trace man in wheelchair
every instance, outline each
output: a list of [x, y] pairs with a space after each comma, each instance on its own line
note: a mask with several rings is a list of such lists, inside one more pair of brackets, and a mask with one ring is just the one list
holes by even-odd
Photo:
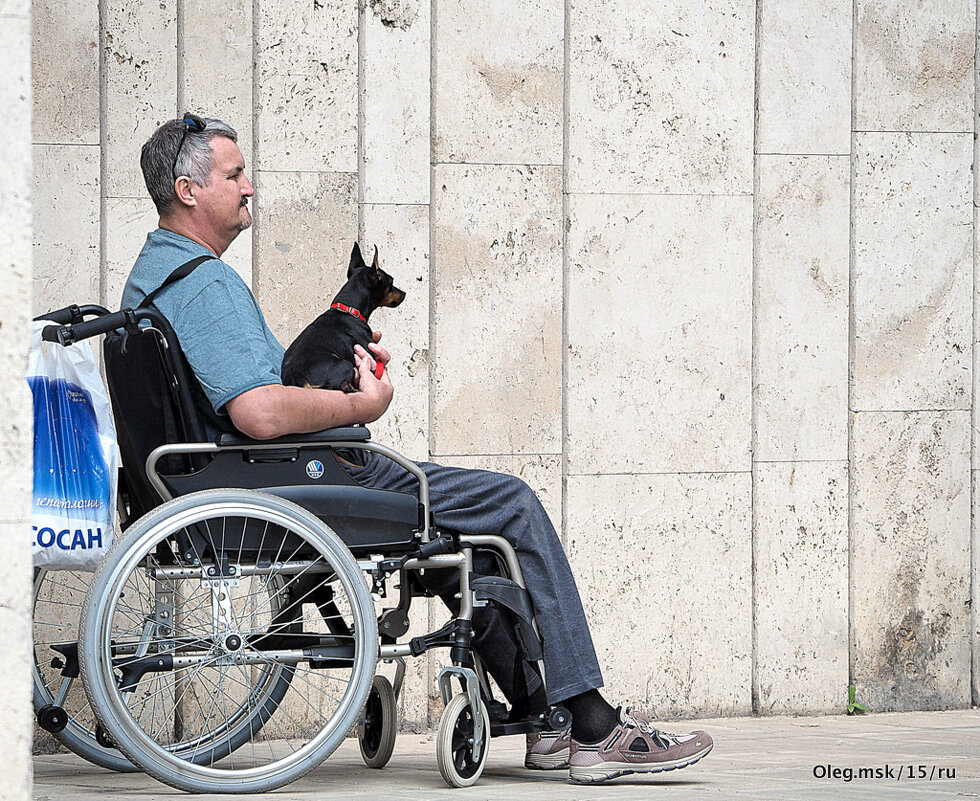
[[[235, 271], [219, 259], [238, 234], [252, 224], [248, 201], [254, 196], [234, 130], [224, 122], [187, 115], [163, 124], [142, 147], [141, 165], [147, 187], [160, 216], [159, 227], [150, 233], [126, 283], [120, 308], [135, 308], [148, 300], [171, 324], [198, 384], [209, 439], [234, 430], [258, 440], [368, 423], [384, 415], [394, 391], [387, 371], [376, 378], [375, 360], [387, 365], [390, 357], [375, 332], [371, 353], [357, 347], [355, 393], [284, 386], [279, 379], [284, 350], [267, 326], [254, 296]], [[522, 718], [559, 703], [572, 713], [571, 731], [528, 734], [527, 767], [554, 768], [569, 766], [572, 780], [601, 781], [630, 772], [654, 772], [684, 767], [701, 759], [713, 745], [704, 731], [678, 736], [656, 730], [646, 716], [630, 709], [614, 708], [598, 693], [602, 680], [584, 611], [560, 540], [539, 500], [525, 483], [514, 476], [423, 463], [435, 523], [440, 530], [469, 535], [500, 535], [516, 549], [543, 643], [545, 681], [524, 662], [514, 628], [494, 606], [477, 608], [473, 615], [473, 648], [511, 704], [511, 717]], [[347, 452], [344, 468], [362, 486], [408, 492], [416, 480], [405, 468], [370, 451]], [[455, 604], [453, 575], [440, 582], [442, 571], [428, 571], [428, 590]], [[161, 288], [178, 267], [195, 259], [197, 265], [187, 274]], [[491, 561], [476, 572], [491, 572]]]

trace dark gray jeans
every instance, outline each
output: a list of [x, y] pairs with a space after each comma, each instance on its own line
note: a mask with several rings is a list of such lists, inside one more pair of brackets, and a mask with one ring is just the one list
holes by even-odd
[[[544, 644], [544, 661], [548, 703], [555, 704], [577, 694], [602, 686], [602, 679], [581, 601], [562, 544], [548, 516], [534, 492], [520, 479], [506, 474], [420, 463], [429, 481], [431, 506], [438, 529], [465, 534], [493, 534], [503, 536], [516, 550]], [[509, 627], [491, 615], [474, 616], [475, 650], [508, 696], [507, 679], [498, 674], [512, 668], [515, 644]], [[347, 468], [360, 484], [376, 488], [408, 492], [415, 492], [418, 482], [399, 465], [369, 452], [358, 452], [356, 457], [365, 466]]]

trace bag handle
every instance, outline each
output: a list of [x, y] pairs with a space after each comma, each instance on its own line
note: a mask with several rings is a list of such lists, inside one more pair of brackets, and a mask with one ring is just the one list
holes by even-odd
[[203, 263], [216, 258], [214, 255], [207, 254], [195, 258], [181, 265], [171, 272], [161, 285], [146, 296], [137, 308], [144, 308], [151, 305], [156, 296], [166, 287], [186, 277]]

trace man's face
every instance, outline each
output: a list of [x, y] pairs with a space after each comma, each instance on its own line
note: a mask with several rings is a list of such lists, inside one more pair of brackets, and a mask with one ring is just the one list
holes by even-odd
[[247, 206], [248, 199], [254, 195], [254, 190], [244, 171], [244, 159], [236, 143], [221, 135], [210, 140], [212, 155], [211, 185], [196, 187], [195, 194], [198, 204], [214, 233], [228, 244], [241, 232], [252, 225], [252, 218]]

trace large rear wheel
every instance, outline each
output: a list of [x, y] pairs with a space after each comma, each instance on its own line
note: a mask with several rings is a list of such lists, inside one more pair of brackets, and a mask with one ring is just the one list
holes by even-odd
[[282, 786], [305, 774], [329, 755], [353, 728], [370, 691], [378, 650], [374, 609], [360, 569], [344, 543], [319, 520], [293, 503], [258, 492], [243, 490], [210, 490], [171, 500], [135, 523], [113, 546], [95, 576], [82, 613], [79, 660], [90, 704], [109, 735], [136, 765], [163, 782], [191, 792], [262, 792]]

